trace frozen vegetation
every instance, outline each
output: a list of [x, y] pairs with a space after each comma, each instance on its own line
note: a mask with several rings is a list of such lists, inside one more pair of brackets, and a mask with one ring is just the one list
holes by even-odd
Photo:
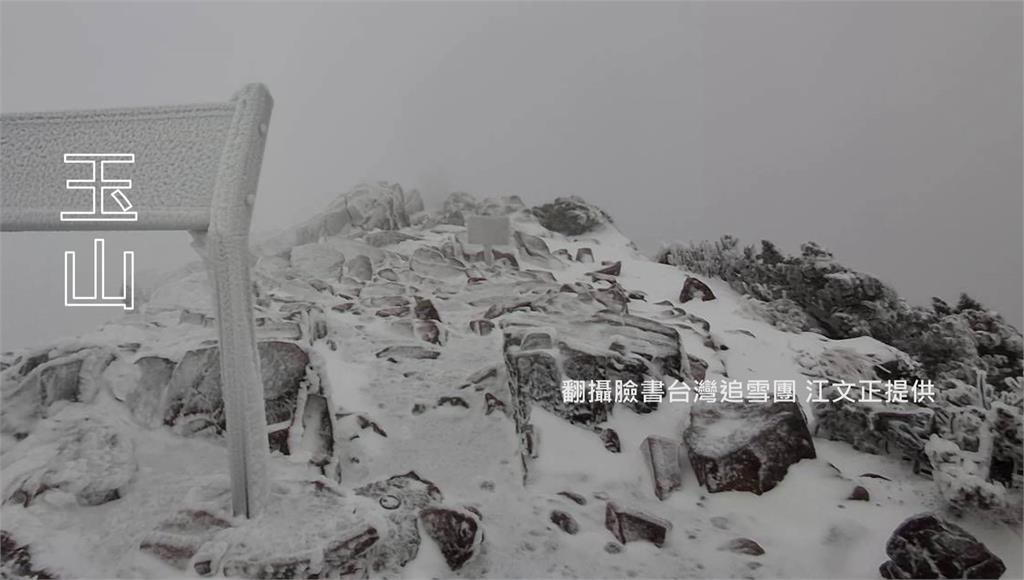
[[[574, 196], [530, 208], [515, 196], [485, 199], [453, 193], [440, 208], [426, 209], [417, 192], [382, 182], [358, 186], [310, 220], [253, 243], [256, 317], [273, 481], [267, 511], [251, 521], [231, 516], [216, 327], [206, 270], [193, 264], [145, 289], [140, 309], [87, 335], [2, 357], [2, 573], [11, 577], [332, 577], [841, 578], [1021, 578], [1022, 344], [1021, 333], [969, 297], [927, 309], [910, 307], [881, 281], [841, 266], [825, 249], [806, 243], [800, 256], [784, 256], [769, 243], [741, 249], [736, 238], [664, 249], [654, 261], [642, 256], [603, 211]], [[807, 380], [823, 381], [828, 397], [839, 381], [933, 381], [934, 398], [924, 401], [807, 400]], [[616, 380], [693, 387], [686, 401], [647, 398], [566, 401], [566, 381]], [[467, 240], [467, 215], [509, 215], [514, 233], [508, 245], [495, 247], [493, 264]], [[751, 381], [794, 381], [795, 401], [759, 401]], [[698, 386], [743, 384], [740, 402], [694, 402]]]

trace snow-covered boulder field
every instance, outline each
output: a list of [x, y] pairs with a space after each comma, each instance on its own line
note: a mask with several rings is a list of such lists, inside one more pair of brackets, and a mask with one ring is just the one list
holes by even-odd
[[[851, 315], [832, 311], [855, 293], [885, 296], [884, 290], [834, 269], [823, 274], [837, 289], [808, 312], [792, 300], [746, 285], [644, 258], [603, 211], [574, 196], [530, 209], [516, 196], [480, 200], [467, 193], [455, 193], [437, 211], [427, 211], [417, 192], [383, 183], [358, 186], [308, 221], [253, 244], [256, 333], [265, 395], [271, 490], [267, 510], [251, 521], [231, 515], [216, 320], [205, 269], [196, 264], [166, 275], [137, 310], [82, 337], [3, 355], [0, 418], [0, 517], [3, 577], [113, 578], [226, 577], [763, 578], [1023, 578], [1020, 510], [1020, 412], [1003, 398], [976, 412], [956, 412], [925, 402], [809, 401], [807, 380], [831, 383], [906, 377], [914, 361], [902, 350], [867, 335], [835, 339], [836, 328], [853, 328]], [[490, 256], [467, 240], [466, 217], [508, 215], [513, 235]], [[792, 400], [775, 401], [765, 385], [792, 384]], [[616, 394], [615, 381], [636, 389]]]

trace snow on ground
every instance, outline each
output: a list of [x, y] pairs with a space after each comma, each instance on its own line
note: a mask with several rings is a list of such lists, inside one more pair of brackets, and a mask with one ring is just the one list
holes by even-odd
[[[482, 337], [464, 331], [484, 308], [469, 306], [470, 292], [434, 302], [450, 335], [439, 359], [389, 361], [375, 356], [383, 347], [410, 342], [388, 331], [381, 319], [327, 310], [328, 333], [310, 347], [324, 367], [334, 411], [366, 414], [387, 434], [360, 436], [360, 466], [342, 473], [345, 488], [412, 471], [437, 484], [450, 504], [475, 506], [483, 513], [484, 553], [453, 575], [435, 546], [424, 541], [417, 558], [402, 571], [406, 579], [444, 576], [512, 578], [559, 577], [612, 578], [619, 577], [876, 578], [890, 532], [908, 516], [939, 508], [933, 484], [899, 460], [857, 452], [848, 445], [815, 438], [818, 459], [799, 461], [776, 488], [760, 496], [743, 492], [706, 493], [687, 464], [682, 487], [663, 501], [656, 499], [639, 447], [650, 434], [679, 440], [690, 416], [688, 403], [665, 403], [653, 414], [639, 415], [619, 407], [608, 423], [621, 438], [622, 453], [610, 453], [592, 432], [535, 407], [532, 418], [542, 440], [529, 485], [523, 486], [513, 422], [501, 412], [484, 415], [484, 392], [464, 385], [475, 372], [495, 366], [499, 374], [483, 382], [488, 392], [505, 394], [501, 331]], [[175, 577], [182, 573], [137, 550], [139, 538], [175, 509], [194, 485], [226, 479], [226, 452], [222, 439], [178, 437], [166, 428], [140, 429], [122, 405], [104, 392], [93, 409], [131, 434], [140, 466], [136, 479], [121, 499], [97, 506], [39, 502], [27, 507], [3, 505], [3, 527], [31, 546], [36, 565], [73, 577]], [[815, 333], [789, 334], [741, 315], [742, 298], [720, 280], [706, 279], [718, 299], [686, 303], [686, 311], [711, 322], [714, 340], [729, 347], [726, 351], [710, 350], [696, 333], [681, 332], [685, 350], [710, 362], [708, 379], [792, 379], [804, 385], [796, 354], [841, 346], [866, 354], [886, 353], [892, 349], [869, 338], [832, 342]], [[621, 285], [647, 293], [647, 301], [630, 303], [632, 314], [657, 319], [665, 299], [675, 303], [687, 273], [643, 258], [614, 227], [573, 239], [550, 233], [529, 220], [516, 222], [516, 228], [544, 237], [552, 250], [593, 248], [595, 264], [570, 263], [552, 272], [559, 282], [582, 280], [604, 260], [622, 261]], [[662, 549], [642, 541], [626, 544], [618, 554], [603, 549], [613, 538], [604, 525], [606, 499], [670, 520], [674, 527]], [[982, 540], [1008, 566], [1004, 578], [1023, 578], [1020, 530], [971, 516], [958, 523]], [[144, 355], [156, 331], [126, 322], [112, 324], [81, 340], [90, 344], [140, 342]], [[192, 327], [188, 332], [162, 333], [161, 349], [180, 353], [216, 336], [212, 328]], [[5, 438], [2, 456], [5, 483], [41, 450]], [[296, 479], [318, 475], [300, 456], [273, 455], [271, 465], [275, 479]], [[197, 287], [192, 280], [155, 295], [161, 307], [196, 302]], [[407, 255], [424, 244], [440, 244], [448, 233], [442, 226], [389, 249]], [[767, 552], [761, 556], [742, 555], [718, 549], [737, 536], [755, 539]], [[548, 520], [552, 508], [569, 512], [580, 524], [580, 533], [568, 536]], [[869, 489], [871, 502], [844, 501], [856, 484]], [[462, 397], [470, 407], [436, 405], [441, 397]], [[152, 313], [148, 318], [172, 327], [175, 315]], [[558, 494], [570, 490], [588, 499], [581, 506]]]

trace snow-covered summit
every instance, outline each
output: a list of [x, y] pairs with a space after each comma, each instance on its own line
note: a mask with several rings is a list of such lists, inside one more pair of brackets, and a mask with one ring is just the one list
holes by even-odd
[[[240, 521], [225, 513], [226, 461], [215, 322], [206, 270], [194, 265], [165, 280], [136, 312], [91, 333], [44, 349], [4, 354], [1, 416], [4, 570], [15, 575], [103, 577], [380, 575], [418, 577], [877, 577], [880, 564], [892, 575], [920, 573], [910, 552], [953, 571], [1006, 569], [1006, 578], [1021, 576], [1020, 527], [966, 512], [957, 523], [914, 516], [946, 508], [933, 480], [919, 468], [935, 412], [919, 405], [816, 405], [806, 401], [805, 381], [878, 379], [879, 368], [903, 369], [906, 353], [866, 336], [841, 341], [780, 323], [723, 281], [648, 260], [603, 211], [574, 196], [529, 209], [516, 195], [484, 199], [465, 193], [452, 194], [440, 208], [425, 208], [418, 193], [391, 183], [364, 184], [337, 198], [319, 215], [253, 245], [256, 324], [263, 375], [276, 502], [260, 520]], [[489, 263], [482, 248], [467, 241], [466, 216], [508, 215], [513, 235]], [[793, 381], [795, 402], [756, 402], [758, 381]], [[693, 402], [713, 383], [748, 397], [747, 402]], [[963, 543], [971, 557], [944, 552], [936, 533]], [[635, 398], [615, 399], [614, 381], [636, 386]], [[886, 545], [895, 529], [902, 543]]]

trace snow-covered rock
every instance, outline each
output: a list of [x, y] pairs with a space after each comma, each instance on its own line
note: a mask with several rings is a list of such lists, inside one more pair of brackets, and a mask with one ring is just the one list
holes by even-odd
[[619, 542], [624, 543], [636, 541], [647, 541], [659, 547], [663, 546], [669, 533], [672, 529], [671, 523], [663, 519], [638, 510], [625, 508], [614, 502], [606, 503], [605, 526], [615, 537]]
[[114, 353], [110, 349], [101, 347], [89, 348], [76, 347], [69, 351], [54, 350], [23, 357], [2, 372], [2, 385], [3, 405], [0, 409], [0, 432], [26, 435], [38, 419], [49, 416], [50, 408], [63, 401], [89, 403], [95, 398], [102, 385], [101, 375], [114, 358]]
[[4, 502], [27, 506], [41, 499], [60, 502], [62, 497], [68, 497], [79, 504], [87, 506], [99, 505], [119, 499], [134, 478], [138, 467], [132, 442], [128, 435], [105, 421], [78, 413], [76, 409], [67, 409], [68, 413], [62, 413], [36, 430], [29, 438], [29, 444], [44, 452], [25, 456], [5, 467]]
[[420, 513], [420, 522], [426, 535], [438, 544], [447, 564], [451, 570], [457, 570], [479, 553], [484, 537], [480, 515], [468, 509], [446, 506], [424, 508]]
[[[1018, 342], [1005, 324], [977, 309], [951, 313], [925, 337], [930, 345], [948, 347], [948, 365], [985, 364], [1001, 381], [981, 391], [966, 377], [936, 385], [936, 404], [899, 408], [867, 401], [809, 403], [803, 379], [930, 378], [901, 351], [867, 335], [837, 341], [817, 318], [895, 328], [886, 300], [868, 279], [849, 275], [818, 247], [792, 262], [765, 251], [740, 265], [723, 249], [688, 256], [720, 272], [685, 270], [645, 259], [609, 220], [574, 236], [549, 228], [516, 197], [483, 199], [454, 194], [444, 209], [423, 208], [418, 194], [391, 184], [359, 186], [313, 218], [254, 245], [254, 316], [263, 367], [274, 500], [265, 517], [245, 522], [230, 516], [217, 356], [217, 319], [206, 269], [200, 262], [163, 277], [139, 309], [82, 337], [1, 356], [0, 463], [4, 496], [36, 494], [48, 461], [57, 456], [56, 421], [97, 421], [81, 441], [114, 429], [134, 450], [115, 486], [119, 498], [93, 507], [56, 488], [2, 506], [2, 524], [26, 565], [4, 559], [4, 571], [22, 569], [76, 577], [164, 577], [188, 574], [236, 576], [531, 577], [874, 577], [886, 534], [902, 520], [983, 488], [1002, 485], [1007, 509], [1019, 501], [1021, 442], [1020, 384], [1013, 381]], [[754, 380], [794, 379], [799, 403], [705, 404], [628, 393], [616, 400], [614, 384], [682, 387]], [[1022, 575], [1019, 524], [1009, 509], [976, 518], [977, 503], [963, 507], [961, 523], [1005, 563], [1009, 578]], [[489, 264], [480, 247], [468, 243], [464, 217], [508, 214], [514, 237]], [[696, 275], [717, 299], [677, 301], [686, 278]], [[794, 276], [789, 287], [803, 290], [787, 299], [766, 286], [777, 275]], [[736, 293], [741, 281], [764, 302], [756, 303]], [[707, 492], [719, 489], [747, 489], [764, 495]], [[932, 435], [942, 441], [921, 450]]]
[[673, 491], [681, 487], [683, 479], [683, 450], [681, 445], [676, 441], [661, 437], [648, 436], [641, 445], [641, 450], [650, 473], [655, 494], [658, 499], [663, 500]]
[[892, 579], [927, 578], [965, 579], [1000, 578], [1006, 569], [1001, 559], [990, 552], [986, 546], [965, 530], [932, 514], [927, 513], [915, 516], [904, 521], [893, 532], [886, 545], [886, 552], [890, 559], [881, 565], [879, 571], [883, 578]]
[[684, 435], [690, 461], [699, 482], [711, 492], [732, 491], [750, 491], [760, 495], [774, 488], [786, 475], [792, 465], [803, 459], [812, 459], [816, 457], [815, 449], [802, 412], [798, 404], [785, 402], [765, 403], [720, 403], [697, 403], [691, 407], [691, 422]]
[[[163, 420], [165, 424], [172, 425], [189, 435], [209, 428], [221, 433], [225, 428], [220, 376], [219, 350], [216, 346], [187, 352], [176, 367], [167, 386], [164, 398]], [[303, 349], [292, 343], [277, 341], [268, 341], [257, 344], [263, 383], [267, 422], [271, 425], [292, 420], [301, 384], [305, 377], [309, 358]]]
[[550, 230], [569, 236], [578, 236], [592, 231], [611, 221], [607, 213], [576, 196], [556, 198], [553, 202], [532, 208], [531, 212], [537, 217], [541, 225]]

